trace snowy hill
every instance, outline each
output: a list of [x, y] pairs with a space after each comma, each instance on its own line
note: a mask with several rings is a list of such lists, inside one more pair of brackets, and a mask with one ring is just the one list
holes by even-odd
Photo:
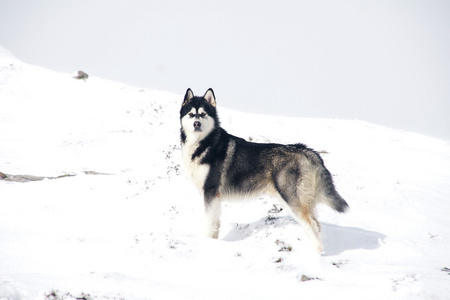
[[283, 211], [279, 212], [276, 199], [265, 198], [249, 203], [228, 203], [224, 209], [223, 227], [219, 241], [201, 237], [203, 214], [201, 198], [192, 185], [184, 178], [179, 143], [179, 106], [183, 96], [154, 90], [143, 90], [92, 77], [85, 81], [72, 78], [73, 74], [62, 74], [21, 63], [0, 48], [0, 171], [5, 178], [0, 182], [0, 299], [280, 299], [284, 297], [314, 299], [344, 298], [349, 299], [446, 299], [450, 293], [450, 219], [450, 146], [448, 142], [409, 132], [403, 132], [360, 121], [331, 120], [254, 115], [228, 110], [218, 103], [222, 124], [230, 133], [262, 142], [304, 143], [323, 152], [325, 163], [335, 177], [337, 188], [350, 205], [350, 212], [342, 216], [325, 207], [320, 207], [319, 216], [324, 234], [325, 254], [319, 257], [311, 248], [301, 227]]

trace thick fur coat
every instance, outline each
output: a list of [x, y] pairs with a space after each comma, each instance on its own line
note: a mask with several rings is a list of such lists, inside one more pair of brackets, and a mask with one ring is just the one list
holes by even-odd
[[287, 145], [267, 143], [253, 143], [227, 133], [220, 125], [216, 109], [216, 100], [213, 90], [209, 89], [203, 97], [194, 96], [193, 92], [188, 88], [180, 111], [181, 127], [181, 141], [183, 149], [183, 157], [188, 176], [202, 193], [204, 198], [206, 217], [206, 235], [216, 239], [219, 235], [221, 204], [222, 199], [255, 197], [264, 194], [279, 198], [284, 206], [288, 208], [295, 219], [302, 224], [316, 249], [321, 252], [323, 248], [320, 231], [320, 224], [315, 217], [315, 208], [318, 203], [323, 203], [339, 212], [345, 212], [348, 208], [348, 204], [337, 192], [330, 172], [325, 168], [323, 160], [318, 153], [302, 144], [295, 144]]

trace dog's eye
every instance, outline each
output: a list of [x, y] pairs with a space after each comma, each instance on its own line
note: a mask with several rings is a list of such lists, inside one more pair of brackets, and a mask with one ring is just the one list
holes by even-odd
[[187, 114], [189, 115], [189, 117], [193, 118], [195, 115], [192, 113]]
[[204, 118], [206, 115], [205, 111], [204, 113], [203, 111], [200, 115], [200, 117]]

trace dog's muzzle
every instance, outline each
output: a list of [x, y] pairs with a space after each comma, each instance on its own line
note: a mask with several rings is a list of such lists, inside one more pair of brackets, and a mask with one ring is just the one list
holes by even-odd
[[196, 131], [201, 131], [201, 123], [199, 121], [195, 121], [193, 124], [195, 132]]

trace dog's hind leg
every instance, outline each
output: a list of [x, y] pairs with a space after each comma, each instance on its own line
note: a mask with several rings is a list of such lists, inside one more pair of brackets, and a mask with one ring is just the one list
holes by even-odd
[[312, 245], [319, 253], [323, 253], [323, 246], [321, 232], [321, 228], [320, 224], [316, 218], [313, 211], [309, 206], [305, 206], [298, 203], [299, 201], [295, 199], [295, 203], [289, 202], [287, 207], [291, 214], [297, 222], [301, 225], [308, 237]]
[[274, 181], [275, 187], [278, 192], [287, 205], [293, 217], [301, 224], [313, 245], [321, 254], [323, 250], [323, 246], [320, 230], [320, 224], [316, 219], [314, 210], [316, 201], [314, 191], [311, 187], [311, 183], [309, 179], [304, 177], [300, 181], [301, 175], [299, 166], [293, 163], [294, 164], [287, 165], [277, 174], [273, 177]]
[[321, 234], [321, 229], [320, 224], [317, 220], [315, 216], [313, 211], [310, 211], [310, 208], [302, 206], [300, 209], [300, 216], [301, 214], [300, 222], [310, 239], [313, 245], [319, 253], [323, 253], [323, 246]]
[[205, 236], [208, 237], [217, 239], [219, 234], [220, 225], [221, 207], [221, 202], [219, 198], [214, 198], [214, 199], [206, 201], [205, 199]]

